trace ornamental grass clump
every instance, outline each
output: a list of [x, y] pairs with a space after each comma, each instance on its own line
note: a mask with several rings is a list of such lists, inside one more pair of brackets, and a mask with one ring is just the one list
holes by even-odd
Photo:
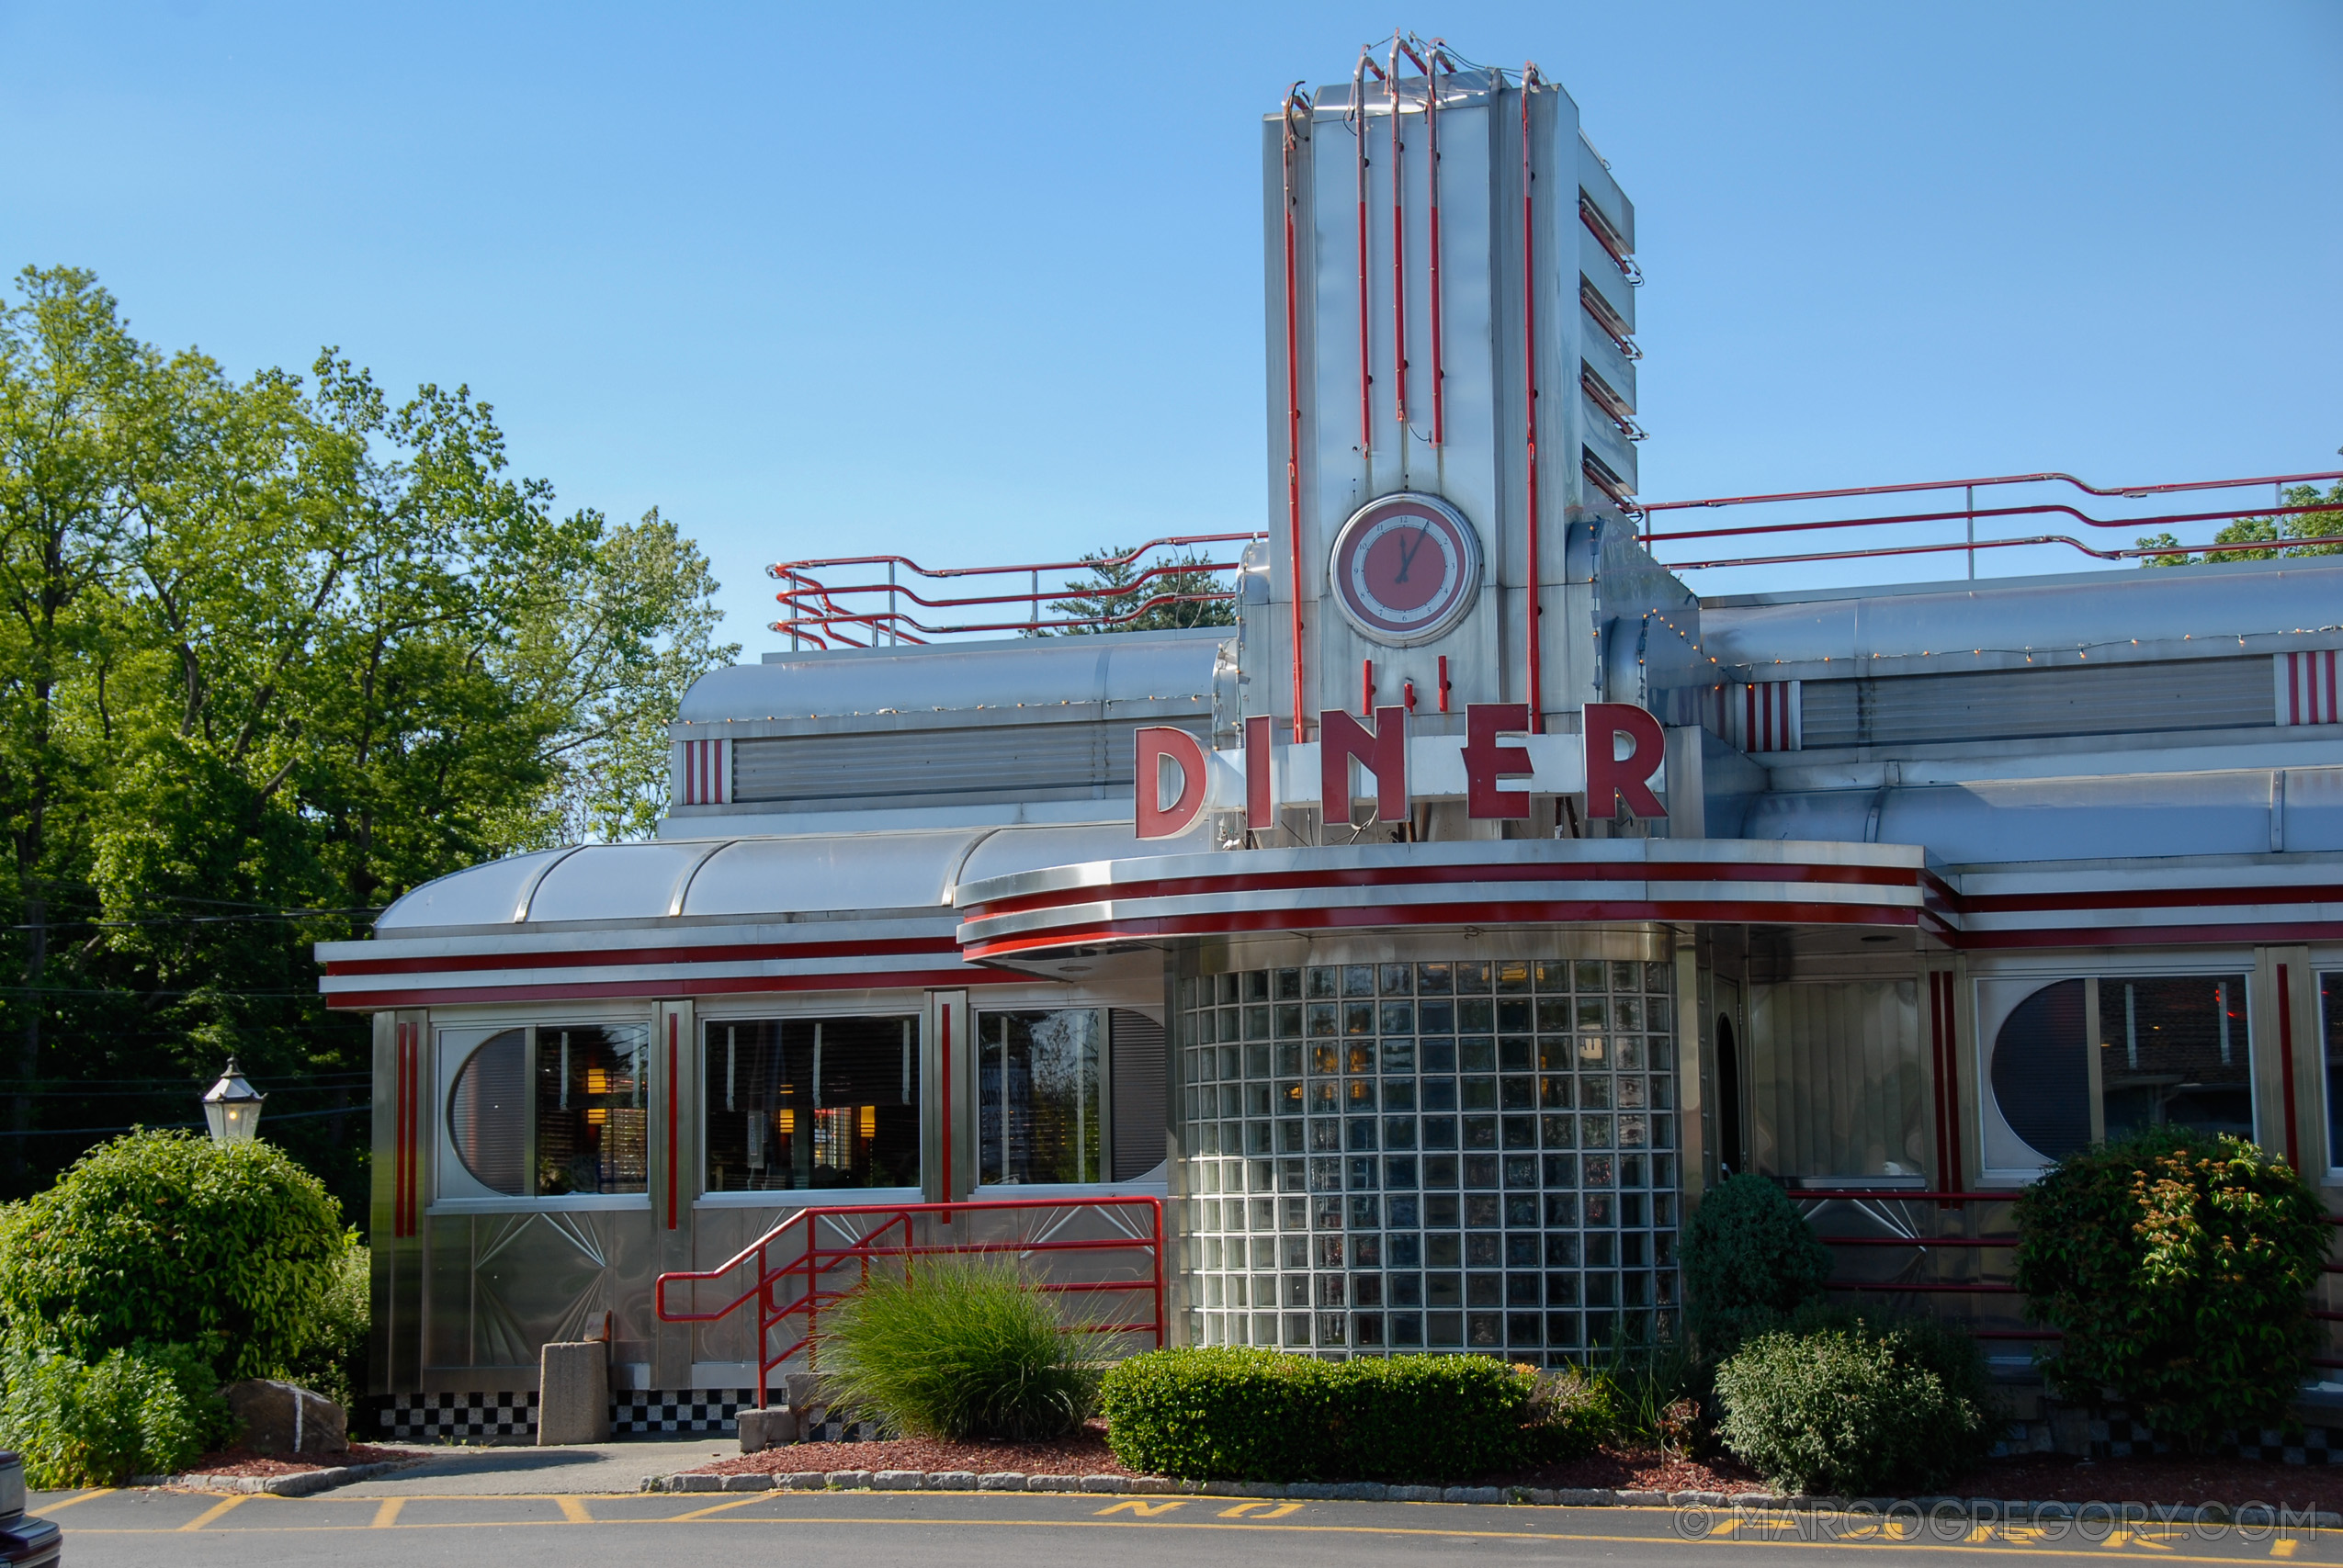
[[1844, 1310], [1805, 1314], [1795, 1325], [1752, 1337], [1715, 1370], [1715, 1389], [1723, 1413], [1717, 1432], [1726, 1448], [1783, 1491], [1858, 1495], [1933, 1488], [1969, 1470], [1989, 1454], [1999, 1417], [1979, 1351], [1968, 1337], [1923, 1320], [1872, 1321]]
[[2167, 1125], [2068, 1157], [2018, 1198], [2016, 1284], [2027, 1295], [2029, 1314], [2063, 1331], [2063, 1340], [2047, 1371], [2062, 1396], [2088, 1403], [2111, 1389], [2140, 1420], [2199, 1448], [2224, 1429], [2259, 1424], [2280, 1413], [2308, 1373], [2315, 1332], [2308, 1296], [2328, 1253], [2329, 1229], [2322, 1203], [2292, 1168], [2250, 1143], [2230, 1136], [2213, 1137]]
[[877, 1274], [822, 1314], [819, 1353], [824, 1397], [905, 1435], [1023, 1442], [1060, 1438], [1077, 1429], [1094, 1407], [1101, 1371], [1090, 1361], [1085, 1324], [1063, 1322], [1052, 1296], [1033, 1284], [1012, 1260], [999, 1257], [943, 1255], [915, 1259], [905, 1275]]

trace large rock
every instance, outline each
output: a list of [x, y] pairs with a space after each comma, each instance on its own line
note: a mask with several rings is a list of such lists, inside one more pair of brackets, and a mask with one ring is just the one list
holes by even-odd
[[338, 1456], [347, 1451], [346, 1414], [339, 1404], [314, 1393], [286, 1382], [252, 1378], [231, 1384], [223, 1392], [231, 1412], [243, 1427], [242, 1444], [258, 1454], [272, 1455]]

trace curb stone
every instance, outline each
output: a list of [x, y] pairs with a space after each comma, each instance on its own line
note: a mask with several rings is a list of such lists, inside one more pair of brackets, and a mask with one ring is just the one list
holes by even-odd
[[[1596, 1488], [1445, 1487], [1371, 1483], [1295, 1483], [1197, 1482], [1164, 1477], [1030, 1475], [1011, 1472], [856, 1472], [721, 1474], [689, 1472], [642, 1478], [645, 1492], [697, 1493], [826, 1490], [1040, 1492], [1071, 1494], [1151, 1495], [1495, 1506], [1686, 1507], [1884, 1513], [1893, 1505], [1917, 1508], [1923, 1516], [1948, 1506], [1969, 1517], [1986, 1516], [2008, 1521], [2075, 1519], [2081, 1505], [1941, 1495], [1909, 1499], [1860, 1498], [1800, 1494], [1681, 1492]], [[268, 1477], [246, 1477], [196, 1474], [134, 1477], [130, 1484], [298, 1496], [407, 1468], [413, 1460]], [[2224, 1504], [2148, 1506], [2150, 1519], [2159, 1523], [2229, 1523], [2236, 1512]], [[2343, 1529], [2343, 1513], [2317, 1509], [2307, 1517], [2319, 1529]]]
[[199, 1472], [133, 1476], [130, 1484], [142, 1487], [167, 1486], [213, 1492], [300, 1496], [392, 1473], [422, 1461], [419, 1458], [373, 1462], [270, 1476], [242, 1476]]

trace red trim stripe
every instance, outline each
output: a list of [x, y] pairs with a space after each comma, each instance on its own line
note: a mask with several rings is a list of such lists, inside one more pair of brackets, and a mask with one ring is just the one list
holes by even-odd
[[2302, 1168], [2298, 1147], [2297, 1115], [2292, 1018], [2290, 987], [2290, 965], [2281, 963], [2276, 966], [2276, 982], [2284, 1140], [2288, 1164], [2299, 1172]]
[[671, 1009], [668, 1013], [668, 1039], [666, 1083], [666, 1228], [672, 1231], [678, 1226], [678, 1153], [679, 1046], [678, 1042], [679, 1014]]
[[953, 970], [879, 970], [781, 976], [730, 976], [706, 977], [669, 976], [626, 981], [589, 984], [560, 983], [476, 987], [418, 987], [398, 990], [328, 993], [324, 1000], [332, 1010], [375, 1010], [389, 1009], [545, 1000], [673, 997], [682, 988], [695, 995], [818, 991], [858, 991], [1030, 983], [1031, 976], [969, 966]]
[[1192, 916], [1115, 919], [1038, 933], [970, 942], [966, 952], [977, 961], [1061, 946], [1225, 933], [1386, 927], [1533, 925], [1655, 921], [1710, 921], [1909, 926], [1919, 923], [1919, 910], [1874, 907], [1785, 903], [1541, 902], [1522, 901], [1246, 910]]
[[1322, 868], [1273, 873], [1183, 877], [1070, 886], [973, 904], [962, 911], [968, 921], [1068, 905], [1215, 894], [1291, 892], [1329, 888], [1436, 886], [1461, 883], [1550, 883], [1591, 881], [1792, 883], [1892, 887], [1913, 886], [1920, 874], [1911, 867], [1765, 863], [1649, 862], [1637, 860], [1489, 864]]
[[526, 968], [583, 968], [649, 964], [667, 964], [864, 957], [878, 958], [956, 953], [959, 944], [948, 936], [861, 942], [718, 944], [568, 951], [553, 950], [373, 959], [340, 959], [326, 964], [328, 976], [453, 973]]

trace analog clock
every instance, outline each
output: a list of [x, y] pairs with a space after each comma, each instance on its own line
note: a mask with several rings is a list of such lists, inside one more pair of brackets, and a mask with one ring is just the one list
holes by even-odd
[[1431, 640], [1449, 631], [1473, 606], [1480, 568], [1479, 541], [1474, 529], [1452, 505], [1427, 493], [1403, 491], [1379, 497], [1354, 513], [1337, 536], [1330, 562], [1330, 579], [1337, 603], [1347, 618], [1367, 637], [1390, 646], [1409, 646]]

